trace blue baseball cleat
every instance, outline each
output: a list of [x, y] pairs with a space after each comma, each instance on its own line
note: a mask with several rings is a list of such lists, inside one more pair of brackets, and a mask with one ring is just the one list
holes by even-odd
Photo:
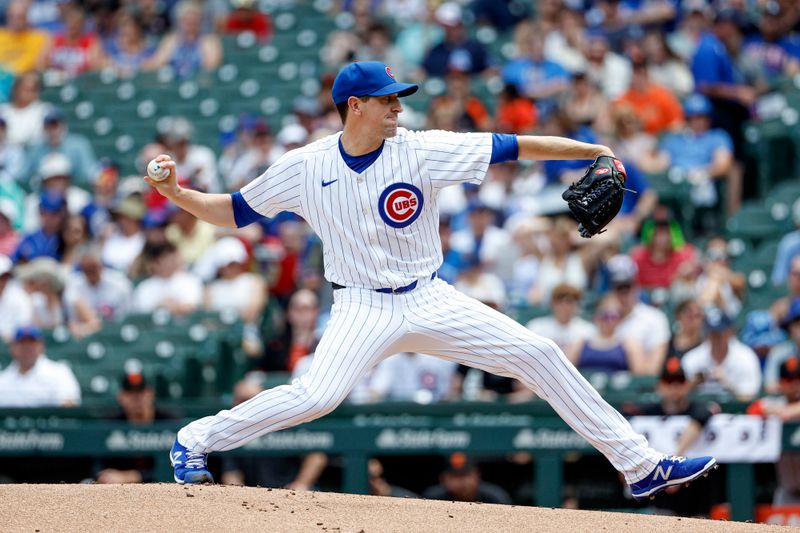
[[710, 470], [718, 468], [716, 460], [710, 456], [695, 458], [688, 458], [677, 456], [664, 456], [653, 471], [646, 477], [630, 486], [633, 498], [638, 501], [648, 498], [653, 499], [655, 495], [668, 487], [684, 484], [688, 485], [692, 481], [702, 476], [707, 476]]
[[177, 483], [182, 484], [190, 484], [213, 483], [213, 477], [206, 467], [207, 454], [203, 453], [192, 452], [179, 443], [176, 437], [170, 453], [170, 460], [174, 470], [174, 478]]

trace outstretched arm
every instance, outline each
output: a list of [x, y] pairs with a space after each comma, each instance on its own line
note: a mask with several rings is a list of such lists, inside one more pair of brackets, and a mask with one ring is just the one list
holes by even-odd
[[601, 155], [608, 155], [614, 157], [612, 150], [606, 146], [586, 143], [564, 137], [550, 136], [538, 136], [518, 135], [517, 139], [519, 151], [518, 160], [570, 160], [593, 159]]
[[169, 177], [162, 181], [155, 181], [148, 177], [144, 177], [145, 181], [178, 206], [204, 221], [219, 226], [237, 228], [235, 220], [231, 195], [227, 194], [211, 194], [181, 187], [177, 183], [175, 163], [168, 155], [161, 154], [155, 158], [163, 168], [169, 169]]

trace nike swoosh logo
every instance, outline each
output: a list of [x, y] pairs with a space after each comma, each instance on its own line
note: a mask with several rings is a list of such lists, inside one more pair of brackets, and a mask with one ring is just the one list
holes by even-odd
[[334, 183], [335, 182], [339, 180], [337, 179], [333, 179], [335, 180], [327, 181], [327, 182], [323, 180], [322, 183], [322, 187], [326, 187]]

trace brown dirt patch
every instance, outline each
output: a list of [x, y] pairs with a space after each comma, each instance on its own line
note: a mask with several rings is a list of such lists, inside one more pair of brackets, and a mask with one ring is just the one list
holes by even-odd
[[224, 486], [198, 486], [184, 487], [172, 484], [143, 485], [0, 485], [0, 529], [4, 532], [126, 532], [167, 531], [171, 533], [205, 531], [243, 531], [316, 533], [465, 532], [625, 532], [724, 532], [761, 533], [789, 530], [775, 526], [727, 522], [719, 522], [630, 514], [552, 509], [393, 498]]

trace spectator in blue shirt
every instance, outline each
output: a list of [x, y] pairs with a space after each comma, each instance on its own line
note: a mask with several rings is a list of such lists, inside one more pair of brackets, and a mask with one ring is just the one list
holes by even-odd
[[725, 179], [727, 187], [728, 210], [729, 214], [737, 210], [741, 200], [742, 177], [739, 168], [734, 163], [732, 142], [730, 137], [723, 129], [711, 129], [712, 104], [707, 97], [697, 94], [688, 97], [684, 105], [684, 110], [687, 126], [683, 131], [665, 136], [660, 145], [659, 165], [664, 171], [668, 168], [682, 170], [693, 185], [691, 196], [693, 203], [699, 207], [714, 208], [718, 203], [719, 196], [713, 181]]
[[523, 55], [507, 63], [502, 70], [502, 77], [504, 82], [515, 86], [520, 94], [536, 100], [539, 116], [545, 116], [557, 106], [557, 98], [569, 88], [571, 79], [569, 72], [558, 63], [545, 59], [544, 54], [544, 38], [542, 33], [535, 31], [531, 36], [528, 43], [524, 43]]
[[773, 285], [778, 286], [783, 286], [787, 281], [789, 274], [792, 270], [792, 265], [794, 258], [800, 256], [800, 200], [796, 200], [792, 209], [793, 220], [797, 229], [783, 236], [779, 243], [773, 267], [772, 276], [771, 276]]
[[759, 33], [748, 36], [742, 50], [742, 60], [753, 69], [757, 82], [766, 88], [768, 83], [782, 76], [792, 75], [800, 72], [800, 58], [792, 56], [787, 47], [781, 18], [787, 16], [786, 10], [782, 11], [779, 2], [767, 2], [764, 7], [758, 27]]
[[430, 76], [444, 77], [452, 69], [477, 74], [483, 72], [488, 66], [488, 55], [484, 46], [476, 40], [468, 38], [464, 27], [461, 8], [457, 3], [447, 2], [439, 7], [435, 13], [435, 19], [445, 30], [444, 40], [429, 51], [423, 62], [423, 67], [426, 73]]
[[37, 168], [43, 158], [49, 153], [58, 152], [64, 154], [69, 160], [71, 167], [71, 176], [75, 184], [86, 187], [91, 185], [97, 165], [97, 160], [93, 149], [88, 139], [80, 134], [69, 132], [66, 118], [60, 109], [55, 108], [48, 111], [44, 118], [44, 136], [43, 140], [32, 145], [28, 153], [28, 176], [35, 174]]
[[723, 10], [716, 15], [711, 32], [703, 33], [691, 63], [691, 68], [697, 91], [711, 99], [714, 112], [714, 126], [726, 130], [733, 141], [734, 152], [740, 153], [743, 142], [742, 131], [742, 123], [750, 117], [749, 107], [755, 102], [756, 92], [754, 88], [746, 84], [741, 72], [737, 69], [730, 50], [738, 51], [741, 45], [741, 37], [740, 26], [743, 24], [737, 11]]
[[15, 263], [27, 262], [38, 257], [49, 257], [57, 260], [60, 259], [61, 228], [67, 215], [67, 203], [65, 197], [51, 192], [43, 192], [40, 198], [39, 213], [41, 221], [41, 228], [24, 236], [14, 253], [12, 258]]

